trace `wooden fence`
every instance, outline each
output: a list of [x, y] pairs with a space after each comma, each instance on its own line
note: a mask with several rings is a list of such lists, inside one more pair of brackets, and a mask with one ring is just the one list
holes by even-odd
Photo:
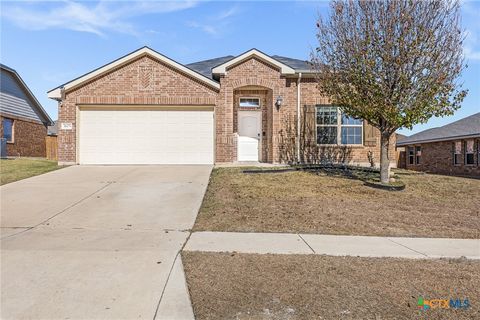
[[46, 139], [46, 158], [50, 160], [58, 160], [58, 156], [57, 152], [58, 148], [57, 140], [57, 136], [47, 136]]

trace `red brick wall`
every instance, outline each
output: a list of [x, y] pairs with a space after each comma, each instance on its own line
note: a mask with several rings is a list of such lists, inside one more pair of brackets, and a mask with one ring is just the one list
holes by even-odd
[[[303, 78], [300, 85], [301, 93], [301, 113], [302, 151], [301, 156], [304, 162], [320, 162], [324, 159], [337, 159], [337, 161], [344, 161], [351, 164], [369, 165], [369, 154], [372, 156], [376, 166], [379, 166], [380, 156], [380, 132], [366, 123], [364, 125], [364, 139], [366, 138], [367, 130], [373, 130], [373, 141], [360, 146], [338, 147], [320, 147], [316, 145], [315, 128], [316, 124], [314, 106], [318, 104], [330, 104], [329, 98], [320, 96], [317, 86], [315, 78]], [[392, 135], [390, 141], [389, 156], [392, 167], [396, 167], [396, 157], [395, 150], [396, 136]], [[308, 111], [310, 115], [304, 115]]]
[[[14, 139], [13, 143], [7, 143], [7, 155], [14, 157], [46, 157], [46, 148], [45, 139], [47, 135], [47, 128], [44, 124], [8, 116], [5, 118], [14, 119]], [[3, 117], [1, 115], [0, 120], [1, 125], [0, 128], [1, 136], [3, 139]]]
[[[296, 92], [295, 88], [290, 85], [291, 81], [282, 76], [277, 68], [266, 63], [256, 58], [251, 58], [227, 70], [226, 75], [220, 79], [221, 86], [216, 114], [217, 145], [216, 148], [216, 162], [231, 162], [236, 161], [236, 140], [234, 126], [234, 103], [235, 99], [234, 90], [252, 89], [253, 86], [258, 90], [267, 90], [270, 97], [267, 101], [267, 112], [266, 116], [267, 126], [267, 130], [266, 135], [271, 136], [271, 141], [267, 143], [268, 147], [267, 158], [269, 162], [279, 162], [280, 158], [280, 138], [284, 122], [286, 118], [293, 119], [296, 108], [296, 102], [295, 98]], [[274, 104], [277, 96], [282, 96], [283, 100], [282, 106], [279, 111]]]
[[[217, 90], [208, 86], [189, 76], [180, 73], [169, 66], [144, 55], [131, 62], [85, 84], [67, 93], [65, 99], [59, 107], [59, 123], [58, 138], [59, 148], [58, 152], [59, 162], [76, 162], [76, 114], [78, 105], [93, 104], [105, 104], [109, 105], [116, 104], [151, 105], [216, 105]], [[61, 122], [69, 122], [73, 124], [73, 130], [61, 130]]]
[[[279, 69], [254, 57], [228, 69], [226, 75], [221, 77], [220, 82], [221, 86], [219, 91], [175, 70], [168, 66], [145, 55], [124, 66], [120, 67], [69, 92], [59, 108], [59, 162], [76, 162], [76, 126], [77, 106], [87, 104], [127, 104], [150, 105], [215, 105], [216, 155], [216, 162], [233, 162], [237, 160], [236, 125], [236, 105], [240, 96], [262, 96], [262, 113], [264, 137], [262, 141], [262, 160], [269, 162], [291, 162], [297, 160], [295, 151], [297, 116], [297, 79], [282, 76]], [[314, 79], [303, 78], [301, 82], [301, 106], [328, 103], [328, 99], [320, 96]], [[377, 141], [367, 147], [354, 147], [350, 152], [348, 161], [368, 165], [368, 152], [371, 151], [377, 163], [379, 159], [379, 135], [377, 135]], [[69, 122], [73, 124], [73, 130], [61, 130], [61, 122]], [[278, 95], [284, 99], [279, 110], [274, 104]], [[391, 145], [391, 160], [395, 164], [394, 138]], [[341, 147], [332, 147], [334, 153], [341, 151]]]
[[[405, 146], [406, 160], [406, 168], [410, 170], [423, 171], [433, 173], [466, 176], [480, 177], [479, 153], [478, 155], [480, 139], [475, 139], [474, 150], [474, 165], [466, 165], [464, 157], [465, 153], [465, 140], [461, 140], [462, 144], [462, 151], [459, 158], [460, 165], [453, 165], [453, 159], [454, 141], [446, 141]], [[408, 147], [414, 147], [419, 145], [421, 148], [421, 164], [418, 165], [409, 163], [409, 151]]]
[[[262, 111], [263, 129], [268, 137], [264, 138], [262, 149], [267, 148], [267, 162], [281, 162], [286, 163], [296, 161], [297, 95], [297, 78], [283, 78], [278, 70], [259, 60], [252, 58], [228, 70], [226, 76], [221, 78], [221, 89], [217, 109], [217, 162], [231, 162], [236, 161], [236, 146], [235, 135], [237, 131], [236, 106], [240, 96], [255, 96], [251, 90], [266, 90], [271, 96], [271, 100], [267, 102], [267, 110]], [[369, 165], [369, 151], [372, 155], [377, 166], [380, 158], [380, 138], [379, 131], [375, 129], [375, 142], [367, 146], [349, 147], [345, 162], [365, 165]], [[345, 153], [345, 147], [337, 147], [319, 148], [315, 142], [315, 133], [311, 131], [302, 136], [302, 146], [305, 146], [305, 140], [309, 141], [308, 151], [302, 147], [302, 160], [306, 162], [319, 162], [318, 158], [311, 157], [312, 153], [321, 154], [336, 154]], [[328, 104], [329, 100], [319, 94], [315, 78], [303, 78], [300, 85], [301, 95], [301, 111], [305, 105]], [[395, 135], [390, 142], [391, 147], [389, 154], [392, 166], [396, 166], [395, 147]], [[283, 103], [279, 110], [275, 107], [275, 102], [278, 95], [282, 95]]]

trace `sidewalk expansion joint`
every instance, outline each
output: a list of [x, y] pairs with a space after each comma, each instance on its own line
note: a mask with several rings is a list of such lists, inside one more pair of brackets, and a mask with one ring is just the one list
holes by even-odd
[[[98, 189], [79, 200], [63, 209], [51, 216], [37, 224], [28, 228], [17, 233], [2, 237], [0, 239], [1, 240], [7, 239], [24, 233], [34, 229], [40, 226], [45, 224], [57, 216], [63, 213], [76, 206], [95, 195], [96, 194], [102, 191], [117, 181], [109, 181], [104, 185]], [[117, 180], [124, 178], [126, 176], [131, 173], [135, 171], [135, 169], [133, 169], [133, 170], [121, 175]]]
[[0, 240], [3, 240], [8, 238], [13, 237], [31, 230], [45, 224], [57, 216], [65, 212], [81, 203], [111, 185], [111, 182], [110, 182], [81, 199], [74, 203], [61, 210], [58, 212], [37, 224], [19, 232], [14, 234], [3, 237]]
[[172, 264], [168, 273], [168, 275], [164, 285], [159, 299], [157, 304], [153, 318], [153, 320], [155, 320], [157, 317], [158, 312], [164, 295], [174, 267], [177, 259], [181, 251], [180, 249], [176, 254]]
[[402, 244], [395, 241], [390, 238], [386, 238], [390, 241], [407, 249], [422, 255], [426, 257], [427, 259], [428, 257], [428, 255], [419, 251], [416, 250], [407, 246]]
[[300, 239], [309, 247], [313, 254], [316, 254], [315, 250], [309, 245], [303, 237], [299, 234], [297, 234]]
[[[184, 249], [186, 245], [192, 234], [191, 229], [184, 230], [189, 233], [182, 246], [178, 251], [174, 259], [168, 274], [165, 284], [163, 288], [154, 314], [153, 319], [154, 320], [157, 318], [159, 309], [164, 295], [174, 267], [177, 260], [179, 256]], [[165, 231], [167, 230], [166, 228]]]

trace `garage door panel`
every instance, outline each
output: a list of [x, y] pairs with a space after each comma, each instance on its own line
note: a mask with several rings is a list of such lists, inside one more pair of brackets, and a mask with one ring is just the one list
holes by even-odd
[[80, 163], [85, 164], [213, 164], [213, 138], [213, 111], [207, 111], [124, 110], [118, 109], [108, 110], [80, 110], [79, 149]]

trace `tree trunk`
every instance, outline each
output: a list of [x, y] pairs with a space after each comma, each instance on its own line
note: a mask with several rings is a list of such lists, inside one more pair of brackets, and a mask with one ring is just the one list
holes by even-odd
[[388, 153], [389, 149], [390, 134], [382, 132], [381, 134], [380, 149], [380, 177], [381, 183], [389, 183], [390, 173], [390, 161]]

